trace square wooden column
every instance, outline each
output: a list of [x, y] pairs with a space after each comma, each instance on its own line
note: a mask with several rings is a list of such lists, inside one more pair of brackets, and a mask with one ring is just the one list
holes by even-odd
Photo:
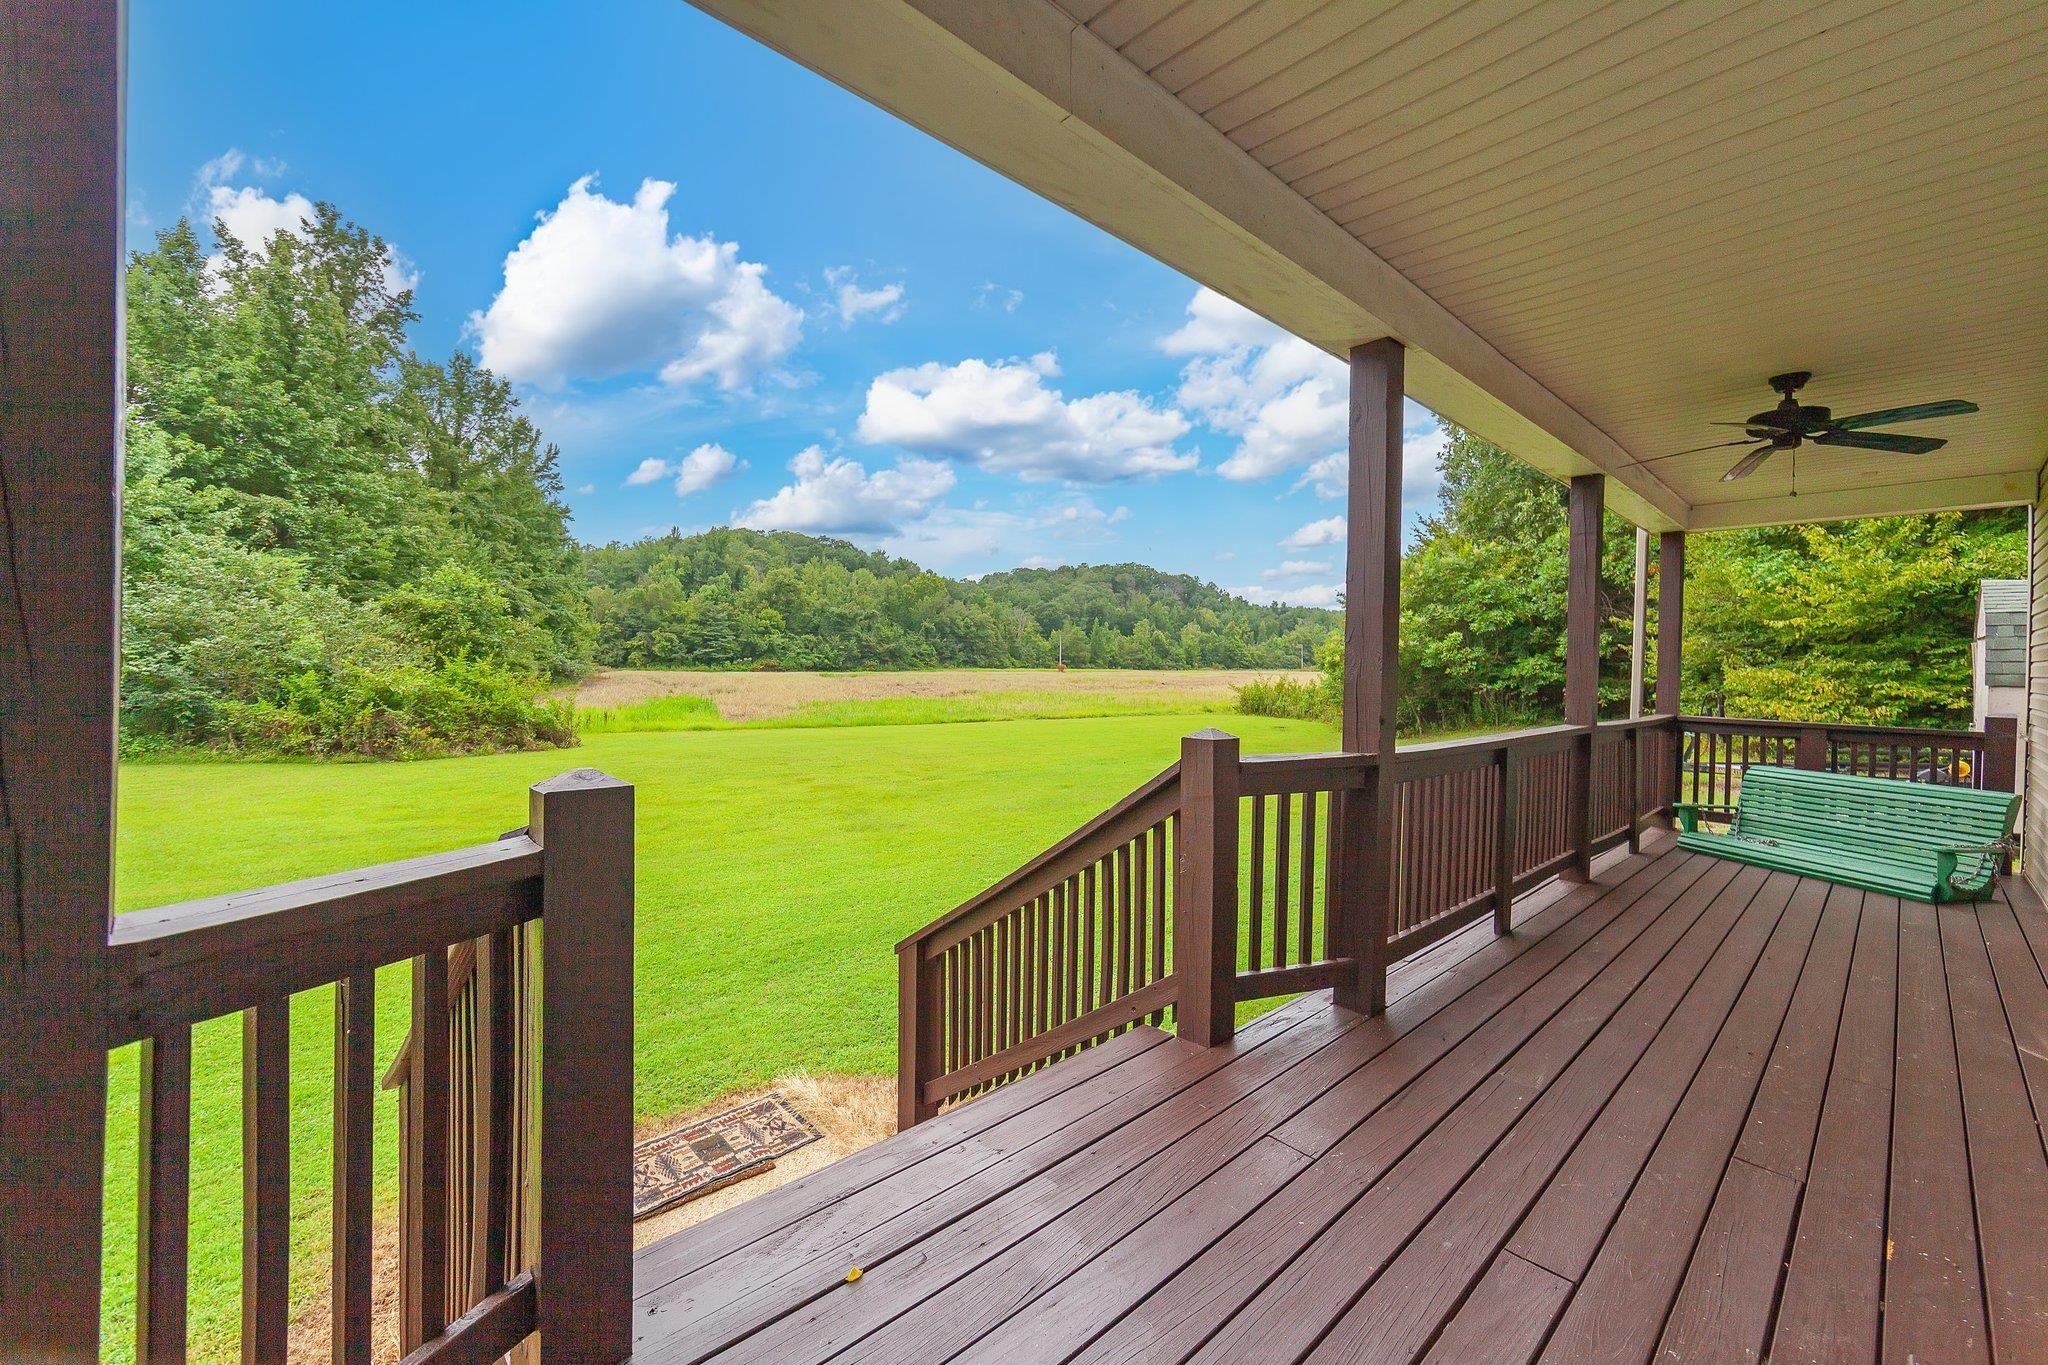
[[1345, 794], [1339, 814], [1344, 832], [1340, 870], [1343, 914], [1331, 927], [1334, 955], [1353, 957], [1358, 966], [1354, 985], [1335, 991], [1338, 1004], [1363, 1012], [1377, 1012], [1385, 1006], [1386, 943], [1392, 907], [1396, 797], [1393, 764], [1399, 673], [1398, 651], [1404, 350], [1400, 342], [1387, 337], [1354, 347], [1350, 354], [1348, 506], [1342, 741], [1345, 751], [1380, 755], [1362, 790]]
[[118, 570], [123, 195], [120, 164], [123, 6], [23, 0], [0, 6], [7, 53], [0, 61], [0, 407], [0, 1361], [99, 1359], [105, 1097], [104, 960], [110, 917]]
[[1685, 559], [1685, 532], [1668, 530], [1659, 536], [1658, 621], [1656, 645], [1655, 713], [1675, 715], [1680, 709]]
[[1574, 476], [1569, 485], [1569, 556], [1564, 708], [1566, 725], [1585, 728], [1576, 740], [1568, 802], [1568, 828], [1575, 859], [1565, 875], [1572, 880], [1586, 880], [1591, 872], [1590, 802], [1592, 732], [1597, 723], [1600, 625], [1599, 600], [1604, 508], [1604, 475]]

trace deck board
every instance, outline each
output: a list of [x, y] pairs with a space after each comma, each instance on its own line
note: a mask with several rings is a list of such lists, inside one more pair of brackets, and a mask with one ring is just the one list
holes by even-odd
[[636, 1296], [636, 1360], [649, 1361], [1697, 1360], [2041, 1359], [2048, 1356], [2048, 1267], [2036, 1250], [2048, 1213], [2048, 1150], [2039, 1121], [2048, 1090], [2048, 915], [2018, 883], [1985, 906], [1925, 907], [1685, 853], [1654, 835], [1641, 855], [1612, 854], [1587, 885], [1551, 885], [1518, 907], [1511, 935], [1474, 925], [1394, 968], [1387, 1014], [1362, 1020], [1313, 995], [1260, 1017], [1224, 1049], [1198, 1049], [1143, 1028], [945, 1112], [918, 1128], [641, 1251]]

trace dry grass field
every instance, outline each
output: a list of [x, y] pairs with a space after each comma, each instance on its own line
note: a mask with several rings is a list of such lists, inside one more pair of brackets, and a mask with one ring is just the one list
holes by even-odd
[[1227, 703], [1233, 700], [1233, 689], [1253, 680], [1283, 676], [1312, 680], [1321, 675], [1260, 670], [1196, 670], [1162, 671], [1078, 669], [1062, 670], [944, 670], [860, 673], [746, 672], [670, 670], [602, 670], [577, 688], [574, 699], [580, 708], [616, 708], [670, 696], [708, 697], [726, 721], [770, 720], [818, 703], [916, 698], [949, 699], [1016, 693], [1073, 694], [1174, 702]]

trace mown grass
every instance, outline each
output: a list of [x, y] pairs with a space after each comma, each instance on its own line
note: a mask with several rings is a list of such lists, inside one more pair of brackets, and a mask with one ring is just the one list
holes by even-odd
[[[481, 842], [526, 822], [526, 786], [571, 766], [597, 766], [637, 786], [636, 1106], [641, 1117], [669, 1114], [789, 1070], [886, 1074], [895, 1064], [895, 940], [1003, 875], [1174, 759], [1181, 734], [1220, 722], [1255, 752], [1333, 748], [1334, 729], [1307, 722], [1216, 716], [1184, 705], [1179, 713], [964, 725], [906, 723], [734, 725], [692, 732], [588, 733], [580, 749], [393, 764], [221, 764], [157, 760], [123, 767], [119, 816], [119, 906], [133, 909]], [[195, 1358], [233, 1358], [240, 1271], [239, 1028], [223, 1019], [195, 1031], [191, 1259]], [[324, 1277], [330, 1191], [331, 993], [322, 989], [293, 999], [292, 1165], [294, 1292], [303, 1299]], [[133, 1308], [136, 1049], [127, 1048], [110, 1065], [107, 1291], [107, 1356], [129, 1359]], [[407, 1025], [407, 977], [401, 967], [379, 976], [378, 1067], [387, 1065]], [[390, 1096], [379, 1105], [379, 1190], [392, 1197], [396, 1125]], [[871, 714], [915, 714], [892, 703], [837, 703]]]
[[1170, 695], [1153, 697], [1084, 692], [1006, 691], [951, 697], [902, 697], [811, 702], [788, 714], [751, 720], [730, 720], [721, 716], [711, 699], [691, 696], [668, 696], [613, 707], [581, 708], [575, 714], [579, 734], [636, 733], [742, 729], [835, 728], [855, 726], [927, 725], [1029, 719], [1068, 719], [1105, 717], [1212, 714], [1232, 711], [1229, 702], [1208, 703]]

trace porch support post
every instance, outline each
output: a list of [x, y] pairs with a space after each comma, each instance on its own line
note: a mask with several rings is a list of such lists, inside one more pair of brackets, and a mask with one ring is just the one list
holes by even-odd
[[1568, 827], [1573, 855], [1566, 879], [1584, 881], [1591, 876], [1590, 786], [1592, 775], [1592, 737], [1598, 719], [1599, 597], [1604, 501], [1604, 475], [1576, 475], [1569, 484], [1569, 558], [1565, 672], [1565, 722], [1583, 730], [1573, 744], [1573, 768], [1568, 797]]
[[1658, 802], [1667, 806], [1680, 798], [1680, 769], [1684, 739], [1675, 719], [1680, 710], [1686, 536], [1683, 531], [1665, 531], [1659, 536], [1658, 609], [1656, 652], [1655, 714], [1674, 717], [1668, 741], [1669, 761], [1661, 766]]
[[1679, 712], [1682, 652], [1685, 559], [1686, 537], [1684, 531], [1665, 531], [1659, 537], [1658, 623], [1656, 647], [1655, 713], [1675, 715]]
[[1333, 955], [1353, 958], [1357, 965], [1354, 981], [1335, 990], [1337, 1004], [1368, 1014], [1384, 1009], [1387, 943], [1394, 883], [1396, 787], [1394, 762], [1399, 679], [1398, 656], [1404, 346], [1390, 337], [1355, 346], [1350, 353], [1348, 514], [1342, 740], [1344, 751], [1379, 756], [1362, 789], [1344, 794], [1340, 802], [1342, 914], [1332, 926]]
[[123, 252], [120, 144], [123, 5], [3, 0], [0, 20], [7, 44], [0, 68], [0, 384], [0, 1360], [98, 1360], [106, 1074], [103, 974], [110, 910], [114, 777]]
[[1644, 686], [1647, 640], [1647, 606], [1649, 533], [1646, 528], [1638, 527], [1635, 533], [1635, 553], [1632, 604], [1633, 602], [1628, 713], [1630, 720], [1644, 715]]

